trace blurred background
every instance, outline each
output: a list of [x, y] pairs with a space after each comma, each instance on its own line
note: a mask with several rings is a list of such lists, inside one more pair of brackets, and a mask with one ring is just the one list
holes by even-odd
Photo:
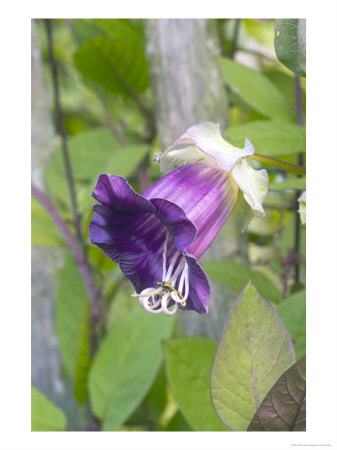
[[[305, 161], [305, 78], [297, 76], [277, 59], [274, 46], [275, 28], [274, 20], [229, 19], [149, 19], [54, 19], [32, 21], [32, 180], [36, 191], [32, 198], [32, 383], [33, 415], [50, 418], [46, 429], [89, 430], [101, 429], [103, 419], [93, 412], [100, 409], [89, 379], [95, 355], [118, 325], [140, 305], [131, 297], [132, 287], [115, 264], [88, 241], [88, 227], [94, 202], [91, 194], [100, 173], [110, 173], [126, 177], [133, 188], [141, 193], [161, 176], [154, 155], [173, 143], [191, 125], [204, 121], [219, 121], [223, 136], [235, 146], [243, 147], [246, 136], [251, 140], [257, 153], [301, 165]], [[264, 204], [268, 218], [253, 220], [243, 235], [237, 222], [229, 221], [200, 261], [213, 284], [208, 316], [179, 311], [166, 337], [198, 336], [218, 339], [229, 308], [250, 279], [265, 298], [277, 307], [286, 298], [297, 293], [305, 294], [305, 228], [298, 219], [298, 198], [305, 188], [305, 179], [269, 166], [270, 190]], [[146, 391], [140, 392], [134, 403], [109, 429], [125, 430], [192, 431], [193, 427], [181, 413], [168, 384], [160, 353]], [[81, 262], [59, 227], [60, 223], [65, 226], [83, 258]], [[297, 350], [301, 354], [305, 352], [305, 342], [301, 341]]]

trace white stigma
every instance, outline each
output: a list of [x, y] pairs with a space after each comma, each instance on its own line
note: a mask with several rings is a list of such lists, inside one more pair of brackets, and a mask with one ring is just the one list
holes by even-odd
[[[168, 253], [167, 248], [170, 235], [169, 231], [166, 232], [162, 249], [163, 255], [162, 279], [157, 281], [157, 287], [149, 287], [145, 289], [140, 293], [134, 293], [133, 296], [139, 297], [140, 305], [147, 311], [152, 314], [158, 314], [162, 312], [167, 315], [173, 315], [177, 312], [179, 305], [182, 309], [186, 304], [189, 293], [188, 266], [186, 260], [177, 250], [168, 262], [167, 260]], [[182, 256], [181, 260], [175, 270], [174, 269], [178, 260]], [[180, 278], [178, 288], [175, 287], [180, 274]]]

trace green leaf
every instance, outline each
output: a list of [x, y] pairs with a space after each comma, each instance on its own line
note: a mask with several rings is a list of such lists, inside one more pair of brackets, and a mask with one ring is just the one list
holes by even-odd
[[154, 422], [158, 422], [161, 415], [164, 412], [167, 401], [167, 388], [164, 367], [162, 366], [159, 371], [155, 380], [150, 390], [147, 395], [145, 400], [146, 404], [146, 414], [148, 419]]
[[31, 388], [31, 431], [66, 431], [66, 417], [61, 409], [55, 405], [41, 392], [33, 386]]
[[261, 73], [248, 67], [233, 61], [227, 58], [219, 57], [219, 63], [225, 80], [232, 90], [237, 94], [248, 104], [257, 111], [266, 116], [278, 120], [290, 120], [290, 114], [288, 110], [286, 101], [276, 86], [265, 76]]
[[269, 185], [269, 190], [282, 190], [289, 189], [298, 190], [302, 190], [306, 189], [306, 177], [304, 176], [305, 177], [287, 179], [287, 180], [280, 182], [274, 182]]
[[85, 19], [72, 19], [71, 21], [73, 34], [77, 43], [81, 45], [87, 40], [94, 38], [103, 34], [102, 28], [97, 24], [91, 20]]
[[[264, 73], [273, 84], [276, 85], [284, 97], [288, 105], [289, 110], [292, 111], [293, 118], [295, 119], [296, 113], [296, 99], [294, 93], [294, 75], [290, 72], [286, 72], [282, 69], [281, 71], [278, 63], [277, 66], [265, 67], [264, 69]], [[302, 115], [305, 120], [306, 114], [306, 94], [305, 83], [301, 83], [301, 91]]]
[[90, 312], [89, 299], [83, 281], [71, 256], [67, 255], [65, 263], [60, 273], [59, 284], [56, 300], [56, 329], [61, 353], [64, 365], [67, 372], [74, 382], [74, 393], [77, 401], [85, 401], [87, 398], [87, 380], [90, 363], [90, 342], [89, 338], [90, 330]]
[[302, 290], [292, 295], [283, 301], [277, 306], [277, 310], [285, 325], [294, 343], [296, 352], [297, 360], [303, 357], [306, 353], [306, 291]]
[[295, 361], [295, 355], [294, 348], [289, 335], [276, 311], [258, 292], [250, 282], [238, 299], [234, 303], [226, 319], [223, 334], [219, 342], [213, 364], [211, 375], [211, 394], [214, 407], [222, 421], [236, 431], [245, 431], [263, 399], [275, 382]]
[[85, 79], [95, 82], [108, 91], [117, 94], [121, 94], [127, 97], [143, 92], [148, 87], [148, 64], [141, 44], [136, 41], [130, 41], [118, 38], [110, 38], [106, 36], [99, 36], [85, 42], [74, 54], [74, 61], [76, 67]]
[[181, 413], [179, 410], [174, 416], [167, 426], [166, 428], [158, 430], [161, 431], [193, 431], [193, 430], [186, 421], [184, 417]]
[[281, 299], [282, 294], [279, 288], [268, 278], [260, 272], [253, 270], [242, 264], [231, 260], [221, 260], [217, 261], [213, 261], [203, 264], [203, 267], [207, 274], [212, 280], [225, 285], [240, 293], [247, 284], [250, 279], [264, 297], [274, 303], [278, 303]]
[[[148, 146], [137, 144], [127, 145], [121, 148], [109, 128], [98, 128], [79, 133], [68, 139], [68, 145], [73, 176], [77, 189], [79, 208], [82, 213], [86, 208], [92, 204], [91, 193], [97, 181], [99, 175], [103, 173], [112, 173], [120, 176], [127, 177], [134, 172], [137, 167], [149, 150]], [[46, 181], [48, 188], [56, 199], [70, 208], [69, 192], [66, 178], [63, 158], [61, 148], [57, 148], [54, 152], [46, 170]]]
[[108, 333], [122, 320], [133, 311], [139, 309], [139, 304], [132, 296], [134, 290], [128, 281], [120, 283], [111, 303], [109, 310], [106, 317], [106, 329]]
[[108, 33], [109, 37], [114, 38], [118, 38], [127, 41], [131, 41], [140, 44], [142, 43], [142, 35], [140, 31], [137, 27], [133, 25], [129, 19], [93, 19], [93, 22], [97, 25], [103, 30]]
[[277, 19], [275, 22], [275, 37], [274, 41], [275, 49], [279, 61], [292, 71], [300, 75], [305, 76], [306, 74], [306, 19]]
[[217, 344], [215, 340], [199, 337], [170, 340], [164, 343], [164, 349], [167, 377], [174, 397], [177, 402], [182, 413], [192, 428], [197, 431], [228, 431], [229, 429], [221, 423], [215, 412], [211, 402], [209, 386], [209, 380], [212, 362]]
[[64, 241], [62, 236], [55, 224], [46, 210], [34, 196], [32, 196], [31, 201], [31, 241], [32, 245], [45, 246], [53, 247], [56, 246], [64, 246]]
[[118, 429], [141, 402], [154, 381], [162, 360], [161, 340], [169, 338], [171, 334], [174, 322], [174, 318], [163, 315], [152, 315], [139, 308], [126, 316], [118, 325], [116, 325], [103, 341], [95, 357], [89, 376], [89, 393], [93, 410], [96, 416], [102, 420], [102, 430], [111, 431]]
[[235, 146], [243, 147], [245, 142], [246, 137], [253, 143], [256, 154], [257, 153], [272, 157], [279, 156], [288, 155], [301, 152], [305, 152], [306, 146], [306, 132], [304, 127], [294, 124], [285, 122], [270, 120], [260, 120], [246, 123], [242, 125], [231, 127], [225, 130], [225, 138], [229, 138], [231, 143]]
[[248, 428], [248, 431], [306, 431], [306, 361], [304, 357], [298, 361], [283, 374], [272, 388], [263, 401]]

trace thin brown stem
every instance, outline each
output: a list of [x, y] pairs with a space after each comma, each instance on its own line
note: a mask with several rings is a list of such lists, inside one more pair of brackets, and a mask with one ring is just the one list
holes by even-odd
[[73, 176], [68, 147], [66, 132], [64, 124], [62, 108], [61, 108], [59, 87], [57, 70], [57, 66], [53, 51], [52, 20], [46, 18], [45, 23], [47, 33], [48, 53], [52, 76], [52, 83], [56, 116], [56, 120], [58, 131], [61, 137], [61, 144], [65, 168], [66, 176], [70, 197], [72, 212], [73, 215], [77, 238], [81, 246], [84, 248], [84, 241], [82, 235], [80, 223], [80, 216], [78, 212]]
[[[296, 190], [295, 195], [295, 227], [294, 234], [295, 232], [294, 245], [294, 251], [295, 255], [300, 255], [301, 230], [300, 216], [297, 210], [298, 208], [298, 199], [301, 191]], [[300, 77], [297, 73], [295, 76], [295, 90], [296, 112], [296, 121], [298, 125], [303, 125], [302, 108]], [[295, 287], [299, 285], [300, 281], [300, 258], [298, 258], [294, 265], [295, 273]], [[297, 157], [297, 161], [298, 165], [303, 166], [303, 154], [299, 153]]]
[[32, 183], [31, 188], [32, 193], [35, 197], [44, 207], [62, 234], [71, 252], [78, 267], [84, 283], [88, 294], [94, 304], [100, 303], [100, 293], [97, 288], [93, 279], [90, 268], [76, 240], [70, 231], [67, 225], [51, 202], [41, 190]]

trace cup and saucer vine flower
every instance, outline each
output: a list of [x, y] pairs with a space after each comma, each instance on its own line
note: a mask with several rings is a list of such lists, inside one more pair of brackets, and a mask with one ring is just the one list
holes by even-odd
[[118, 264], [127, 278], [132, 282], [141, 307], [150, 313], [173, 315], [179, 309], [207, 313], [210, 288], [209, 281], [198, 260], [210, 245], [240, 200], [248, 205], [255, 216], [265, 217], [262, 203], [268, 191], [268, 176], [266, 170], [254, 170], [244, 158], [254, 154], [254, 147], [247, 138], [244, 149], [237, 148], [222, 139], [218, 123], [206, 122], [192, 126], [170, 147], [158, 158], [161, 170], [166, 175], [155, 183], [142, 195], [137, 194], [123, 177], [106, 174], [100, 175], [92, 195], [100, 204], [93, 205], [94, 212], [89, 227], [90, 241], [100, 247], [106, 255]]

